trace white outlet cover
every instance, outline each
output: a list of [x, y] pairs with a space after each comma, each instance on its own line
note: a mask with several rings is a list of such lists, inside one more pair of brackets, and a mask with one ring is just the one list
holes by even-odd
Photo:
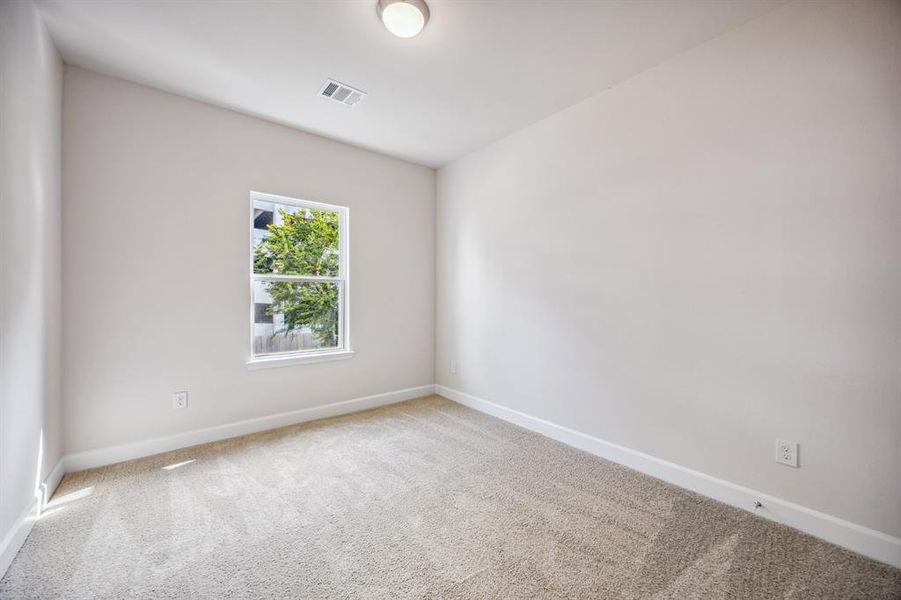
[[785, 465], [796, 468], [798, 467], [798, 443], [782, 440], [776, 440], [776, 462]]
[[452, 374], [456, 374], [457, 370], [457, 364], [456, 360], [452, 360], [451, 362], [450, 360], [450, 373]]
[[173, 394], [172, 402], [172, 406], [173, 410], [181, 410], [187, 408], [188, 400], [188, 391], [180, 391]]

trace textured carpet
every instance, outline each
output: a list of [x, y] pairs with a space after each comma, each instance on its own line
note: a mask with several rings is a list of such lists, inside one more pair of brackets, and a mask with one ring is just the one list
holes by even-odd
[[794, 531], [677, 488], [445, 400], [433, 397], [380, 409], [211, 444], [103, 468], [67, 475], [0, 585], [1, 598], [535, 598], [901, 598], [901, 572]]

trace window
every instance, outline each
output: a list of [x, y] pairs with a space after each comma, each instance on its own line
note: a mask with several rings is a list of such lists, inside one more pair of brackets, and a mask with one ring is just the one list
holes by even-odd
[[344, 207], [251, 192], [251, 359], [248, 363], [296, 362], [350, 357], [348, 322], [347, 235], [348, 210]]

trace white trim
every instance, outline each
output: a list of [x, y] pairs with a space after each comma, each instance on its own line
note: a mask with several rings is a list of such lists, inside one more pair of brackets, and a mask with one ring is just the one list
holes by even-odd
[[355, 351], [351, 350], [346, 351], [326, 352], [313, 352], [302, 354], [274, 354], [269, 357], [260, 356], [254, 359], [249, 359], [246, 363], [247, 368], [252, 370], [281, 367], [296, 365], [348, 359], [353, 358]]
[[346, 210], [347, 207], [320, 202], [284, 196], [251, 190], [250, 193], [254, 199], [265, 202], [269, 202], [281, 204], [285, 204], [317, 210], [332, 212]]
[[37, 497], [35, 497], [28, 508], [24, 511], [14, 523], [3, 539], [0, 543], [0, 579], [4, 576], [7, 570], [27, 538], [34, 524], [39, 517], [39, 505]]
[[40, 487], [40, 506], [42, 511], [49, 501], [65, 474], [64, 460], [61, 458], [52, 471], [48, 475]]
[[58, 486], [65, 472], [62, 458], [42, 483], [31, 504], [18, 518], [0, 543], [0, 579], [4, 576], [7, 570], [29, 534], [34, 524], [40, 517], [41, 512]]
[[430, 395], [434, 392], [434, 384], [421, 386], [307, 408], [186, 432], [66, 455], [63, 460], [67, 473], [121, 462], [183, 448], [319, 419], [342, 415]]
[[[574, 447], [719, 501], [795, 528], [819, 538], [901, 569], [901, 539], [860, 525], [687, 468], [500, 405], [442, 385], [435, 385], [435, 393], [466, 406], [512, 423]], [[764, 506], [754, 511], [754, 504], [757, 500]]]
[[339, 277], [315, 276], [296, 275], [274, 274], [266, 274], [252, 273], [252, 277], [257, 281], [280, 281], [322, 283], [333, 283], [340, 284], [343, 280]]

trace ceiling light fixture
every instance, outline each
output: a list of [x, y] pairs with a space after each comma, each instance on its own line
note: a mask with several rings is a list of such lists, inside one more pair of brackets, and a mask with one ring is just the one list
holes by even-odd
[[422, 30], [429, 20], [430, 14], [429, 8], [424, 0], [378, 0], [377, 7], [377, 13], [380, 19], [388, 30], [395, 35], [402, 38], [410, 38], [415, 36]]

